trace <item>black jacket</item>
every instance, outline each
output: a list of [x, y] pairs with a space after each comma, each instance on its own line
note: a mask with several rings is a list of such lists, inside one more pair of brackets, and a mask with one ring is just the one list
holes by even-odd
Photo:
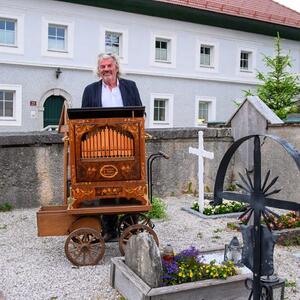
[[[123, 79], [119, 79], [119, 87], [123, 102], [123, 106], [142, 106], [142, 104], [138, 90], [136, 85], [134, 81]], [[85, 88], [82, 99], [82, 107], [102, 107], [102, 79], [89, 85]]]

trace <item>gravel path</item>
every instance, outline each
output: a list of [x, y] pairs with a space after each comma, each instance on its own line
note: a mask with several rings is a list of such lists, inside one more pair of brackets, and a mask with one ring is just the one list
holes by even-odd
[[[90, 267], [74, 267], [66, 258], [64, 252], [65, 237], [38, 238], [36, 224], [36, 209], [27, 209], [25, 210], [14, 210], [10, 212], [0, 213], [0, 300], [1, 300], [1, 290], [7, 300], [27, 300], [41, 299], [45, 300], [64, 299], [94, 299], [98, 300], [111, 299], [119, 299], [120, 295], [109, 286], [109, 276], [110, 258], [120, 255], [117, 243], [107, 243], [104, 259], [99, 265]], [[164, 200], [168, 206], [168, 220], [156, 222], [155, 230], [159, 238], [162, 247], [170, 242], [177, 252], [191, 245], [195, 245], [201, 250], [220, 247], [229, 242], [234, 234], [241, 240], [239, 233], [234, 233], [226, 229], [226, 223], [235, 219], [204, 220], [181, 210], [181, 206], [187, 206], [196, 199], [188, 195], [179, 198], [171, 197]], [[300, 252], [300, 247], [287, 247], [275, 246], [275, 265], [278, 275], [289, 280], [291, 287], [286, 288], [286, 299], [293, 300], [300, 300], [300, 258], [293, 255]]]

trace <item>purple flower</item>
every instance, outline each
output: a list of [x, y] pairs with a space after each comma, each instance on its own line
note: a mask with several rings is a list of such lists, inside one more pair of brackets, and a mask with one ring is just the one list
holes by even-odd
[[163, 260], [162, 259], [162, 263], [163, 267], [167, 274], [174, 274], [178, 273], [179, 269], [177, 264], [176, 261], [168, 262], [167, 262]]
[[200, 251], [193, 246], [190, 246], [189, 248], [182, 251], [177, 255], [176, 256], [175, 260], [177, 260], [185, 257], [196, 258], [199, 256], [200, 252]]

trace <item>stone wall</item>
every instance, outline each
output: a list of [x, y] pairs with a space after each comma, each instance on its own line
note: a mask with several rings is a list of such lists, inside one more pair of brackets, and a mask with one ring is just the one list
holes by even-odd
[[[0, 178], [0, 203], [9, 202], [15, 207], [36, 207], [40, 205], [59, 204], [63, 202], [63, 148], [62, 135], [50, 132], [36, 132], [34, 133], [0, 134], [0, 163], [1, 167]], [[197, 133], [199, 129], [193, 128], [191, 129], [179, 129], [147, 130], [152, 137], [147, 143], [147, 155], [161, 151], [169, 155], [170, 159], [157, 159], [153, 164], [153, 194], [161, 196], [172, 195], [178, 195], [187, 190], [189, 185], [192, 191], [198, 190], [197, 183], [197, 157], [188, 153], [189, 146], [197, 147], [198, 141]], [[232, 142], [232, 138], [230, 134], [230, 129], [210, 128], [204, 128], [204, 146], [206, 150], [215, 152], [215, 160], [205, 160], [205, 183], [207, 191], [212, 191], [217, 168], [222, 157]]]
[[[59, 204], [63, 202], [63, 146], [61, 134], [48, 132], [44, 133], [37, 132], [24, 134], [0, 134], [0, 163], [1, 167], [0, 178], [0, 203], [9, 202], [15, 207], [36, 207], [40, 205]], [[198, 128], [178, 129], [150, 130], [146, 131], [153, 137], [146, 142], [147, 156], [162, 150], [171, 157], [167, 160], [160, 158], [153, 162], [153, 195], [164, 196], [173, 195], [177, 196], [189, 189], [193, 192], [198, 191], [197, 180], [198, 163], [195, 155], [189, 154], [188, 150], [190, 146], [197, 147], [198, 143]], [[271, 178], [279, 176], [275, 188], [283, 188], [279, 195], [273, 195], [280, 199], [285, 199], [300, 202], [300, 173], [295, 163], [283, 148], [277, 143], [267, 139], [262, 144], [262, 177], [266, 175], [267, 170], [271, 170]], [[205, 191], [213, 191], [216, 173], [221, 159], [226, 151], [233, 142], [229, 128], [204, 128], [204, 146], [207, 151], [214, 152], [215, 156], [213, 160], [205, 159], [204, 167], [205, 171]], [[300, 149], [300, 125], [286, 125], [269, 126], [266, 133], [275, 135], [287, 139], [296, 149]], [[226, 188], [230, 181], [240, 181], [237, 172], [241, 171], [240, 167], [243, 162], [234, 157], [227, 174]]]
[[1, 166], [0, 179], [0, 204], [7, 202], [11, 203], [15, 207], [29, 207], [59, 203], [63, 200], [63, 149], [62, 136], [56, 133], [29, 133], [25, 134], [0, 134], [0, 162]]
[[[193, 128], [189, 129], [177, 129], [155, 130], [147, 131], [152, 135], [152, 139], [147, 144], [147, 154], [156, 153], [162, 151], [170, 156], [169, 160], [161, 159], [156, 160], [153, 165], [153, 173], [154, 195], [177, 195], [188, 190], [189, 186], [192, 191], [198, 190], [198, 160], [197, 156], [189, 153], [189, 146], [198, 147], [198, 129]], [[224, 154], [233, 141], [230, 133], [230, 129], [212, 128], [206, 128], [204, 131], [204, 147], [206, 151], [214, 152], [214, 160], [204, 159], [204, 173], [205, 191], [213, 191], [215, 178], [218, 166]], [[229, 171], [232, 172], [232, 167]]]

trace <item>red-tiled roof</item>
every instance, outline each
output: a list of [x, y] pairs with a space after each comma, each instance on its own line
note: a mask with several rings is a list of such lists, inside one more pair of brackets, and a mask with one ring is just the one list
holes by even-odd
[[178, 5], [225, 14], [257, 20], [288, 26], [300, 28], [300, 13], [297, 12], [278, 3], [271, 0], [155, 0], [158, 1]]

